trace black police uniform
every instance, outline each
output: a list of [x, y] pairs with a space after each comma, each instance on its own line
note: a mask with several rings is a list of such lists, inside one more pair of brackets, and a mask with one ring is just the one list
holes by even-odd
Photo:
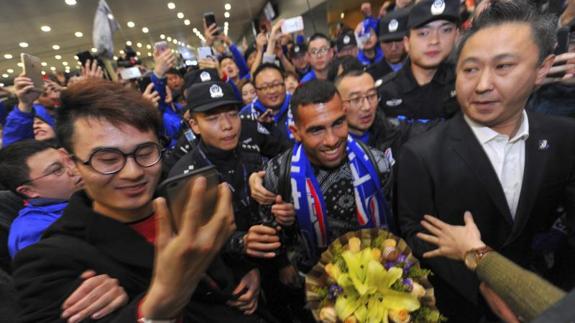
[[388, 117], [393, 118], [424, 121], [440, 118], [450, 118], [460, 109], [456, 99], [455, 84], [455, 69], [454, 65], [448, 62], [441, 63], [432, 80], [427, 85], [420, 86], [415, 79], [411, 70], [410, 61], [407, 60], [402, 69], [395, 73], [390, 74], [382, 79], [382, 83], [379, 88], [380, 102], [380, 107]]

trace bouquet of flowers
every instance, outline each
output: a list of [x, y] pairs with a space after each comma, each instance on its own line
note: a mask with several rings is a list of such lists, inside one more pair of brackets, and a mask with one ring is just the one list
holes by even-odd
[[334, 241], [322, 255], [320, 260], [306, 276], [306, 291], [307, 301], [316, 319], [321, 322], [374, 322], [438, 322], [446, 320], [435, 307], [435, 299], [432, 287], [427, 278], [431, 271], [420, 268], [419, 263], [403, 240], [384, 230], [374, 229], [366, 229], [347, 234]]

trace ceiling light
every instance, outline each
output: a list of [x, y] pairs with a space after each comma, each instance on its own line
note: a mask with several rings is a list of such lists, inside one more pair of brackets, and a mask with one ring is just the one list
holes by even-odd
[[149, 44], [147, 44], [146, 47], [147, 49], [151, 49], [153, 47]]
[[25, 42], [20, 42], [19, 45], [20, 47], [25, 48], [29, 47], [29, 44]]
[[4, 58], [7, 59], [11, 59], [14, 57], [10, 54], [4, 54]]
[[172, 38], [168, 36], [167, 39], [168, 42], [172, 41]]
[[83, 37], [83, 33], [81, 32], [76, 32], [74, 33], [75, 37], [79, 38]]
[[6, 85], [4, 83], [0, 83], [0, 87], [4, 87]]
[[118, 59], [118, 57], [117, 56], [113, 56], [113, 60], [117, 61]]
[[52, 46], [53, 50], [59, 50], [60, 48], [60, 46], [56, 44]]
[[45, 32], [49, 32], [51, 31], [51, 27], [46, 25], [45, 26], [41, 26], [41, 31]]
[[173, 43], [176, 44], [179, 42], [175, 39], [173, 39]]
[[118, 52], [122, 55], [124, 55], [125, 54], [124, 50], [121, 50]]
[[3, 75], [2, 73], [2, 77], [4, 78], [8, 78], [9, 76], [9, 75], [4, 73]]
[[47, 63], [45, 62], [41, 62], [41, 66], [45, 67], [46, 65], [47, 67]]
[[132, 46], [132, 42], [130, 41], [126, 41], [126, 45], [128, 46]]
[[68, 62], [65, 61], [63, 62], [62, 63], [63, 66], [68, 66]]
[[56, 71], [56, 67], [53, 66], [49, 68], [51, 69], [49, 70]]
[[227, 11], [231, 10], [231, 4], [227, 3], [226, 3], [224, 7], [226, 11], [227, 9]]
[[79, 59], [80, 58], [76, 55], [75, 54], [74, 59], [78, 61]]
[[345, 13], [343, 12], [341, 12], [340, 17], [342, 19], [344, 19], [345, 15]]
[[141, 52], [137, 51], [139, 52], [136, 52], [137, 56], [141, 56]]
[[167, 7], [171, 10], [175, 9], [176, 7], [174, 3], [173, 2], [169, 2], [167, 5]]
[[8, 71], [7, 72], [11, 74], [14, 73], [14, 70], [10, 68], [6, 70]]
[[108, 19], [113, 20], [114, 18], [114, 16], [110, 13], [107, 15]]
[[177, 18], [182, 19], [184, 18], [184, 13], [182, 12], [178, 12], [177, 14]]
[[98, 50], [95, 48], [91, 48], [91, 52], [93, 53], [97, 53]]
[[153, 55], [151, 54], [153, 53], [149, 52], [146, 54], [150, 57]]
[[58, 60], [62, 59], [62, 56], [60, 55], [56, 55], [54, 56], [56, 60]]
[[167, 37], [163, 34], [161, 34], [160, 37], [161, 39], [165, 39]]
[[143, 45], [139, 42], [135, 45], [139, 48], [143, 47], [141, 46]]
[[77, 1], [75, 0], [65, 0], [65, 3], [70, 6], [76, 5], [77, 3]]
[[191, 21], [189, 19], [185, 19], [184, 22], [184, 23], [186, 26], [191, 24]]
[[149, 28], [147, 27], [143, 27], [142, 30], [143, 33], [148, 33], [149, 32]]
[[229, 18], [230, 17], [230, 13], [229, 12], [225, 12], [224, 15], [225, 18]]
[[42, 76], [43, 75], [46, 75], [46, 72], [45, 71], [41, 71]]
[[135, 27], [135, 23], [133, 21], [129, 21], [128, 20], [127, 25], [129, 28], [133, 28]]

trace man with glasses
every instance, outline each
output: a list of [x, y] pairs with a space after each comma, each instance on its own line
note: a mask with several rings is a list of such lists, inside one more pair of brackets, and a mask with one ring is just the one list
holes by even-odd
[[[200, 177], [192, 186], [190, 197], [182, 214], [177, 215], [183, 220], [175, 225], [163, 198], [152, 201], [160, 177], [162, 150], [159, 141], [161, 130], [160, 114], [136, 91], [124, 88], [106, 80], [91, 80], [75, 84], [62, 94], [62, 106], [57, 119], [57, 135], [61, 144], [73, 157], [73, 165], [84, 181], [84, 189], [74, 194], [60, 219], [48, 229], [41, 241], [19, 252], [14, 261], [14, 281], [22, 311], [20, 317], [20, 322], [58, 321], [61, 316], [60, 309], [63, 302], [79, 285], [81, 273], [88, 268], [115, 278], [128, 294], [129, 302], [102, 319], [102, 315], [90, 316], [95, 320], [125, 322], [175, 322], [179, 319], [184, 322], [213, 320], [223, 322], [244, 322], [244, 316], [222, 303], [226, 300], [223, 296], [231, 287], [225, 276], [221, 276], [219, 261], [213, 262], [220, 248], [235, 229], [229, 189], [223, 185], [218, 186], [218, 201], [212, 215], [203, 215], [202, 197], [206, 189], [206, 181]], [[196, 219], [202, 216], [209, 219], [205, 224], [198, 223]], [[107, 298], [106, 293], [91, 303]], [[206, 274], [207, 266], [211, 266], [210, 272]]]
[[459, 18], [459, 0], [423, 0], [415, 4], [410, 10], [407, 21], [408, 34], [402, 39], [409, 58], [399, 71], [384, 77], [380, 87], [381, 107], [388, 117], [392, 117], [401, 120], [427, 122], [431, 119], [444, 118], [449, 118], [456, 113], [459, 109], [456, 99], [455, 86], [455, 70], [453, 64], [448, 60], [459, 34], [458, 26]]
[[42, 234], [52, 223], [60, 217], [64, 209], [68, 204], [68, 200], [75, 191], [81, 188], [81, 178], [70, 170], [67, 154], [53, 147], [50, 143], [32, 140], [26, 140], [15, 143], [0, 151], [0, 179], [5, 186], [28, 201], [27, 205], [20, 211], [18, 216], [12, 223], [10, 228], [9, 245], [10, 256], [14, 257], [18, 251], [40, 240]]
[[302, 84], [315, 79], [326, 80], [328, 75], [328, 67], [334, 55], [329, 38], [325, 35], [320, 33], [316, 33], [309, 38], [308, 47], [306, 55], [306, 59], [311, 67], [311, 71], [304, 75], [300, 81]]
[[402, 132], [384, 117], [383, 113], [377, 111], [379, 99], [375, 83], [372, 77], [369, 73], [362, 70], [353, 70], [342, 73], [336, 80], [335, 84], [341, 96], [347, 119], [350, 136], [362, 142], [383, 152], [391, 164], [395, 163], [392, 157], [397, 155], [402, 141]]
[[240, 115], [247, 116], [252, 116], [260, 122], [277, 128], [281, 134], [284, 142], [294, 140], [288, 126], [294, 122], [289, 109], [291, 95], [286, 92], [284, 78], [284, 71], [273, 63], [264, 63], [258, 67], [254, 73], [254, 84], [258, 99], [247, 105], [241, 109]]

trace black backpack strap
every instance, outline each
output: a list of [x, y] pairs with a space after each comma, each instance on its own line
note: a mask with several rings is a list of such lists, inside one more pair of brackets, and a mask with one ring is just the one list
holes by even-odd
[[281, 195], [283, 201], [291, 201], [292, 197], [291, 186], [291, 162], [294, 148], [292, 148], [285, 161], [283, 165], [281, 165], [279, 174], [278, 179], [278, 194]]

